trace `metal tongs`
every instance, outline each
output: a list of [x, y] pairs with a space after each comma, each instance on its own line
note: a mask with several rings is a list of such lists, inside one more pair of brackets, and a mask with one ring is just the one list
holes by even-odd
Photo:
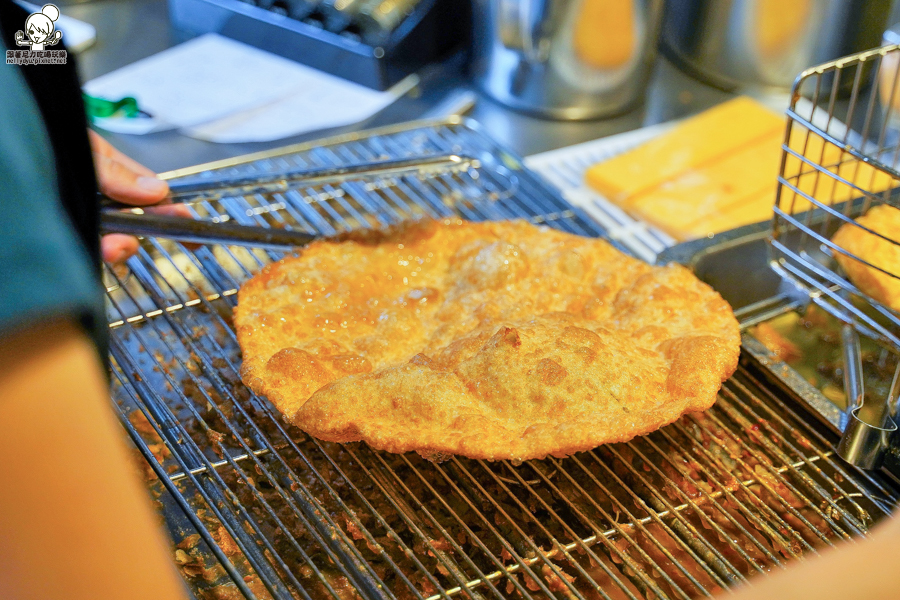
[[[277, 193], [315, 185], [338, 184], [364, 176], [398, 176], [411, 173], [420, 174], [463, 170], [480, 167], [479, 161], [472, 157], [453, 154], [439, 155], [368, 162], [342, 166], [295, 170], [272, 174], [212, 179], [196, 182], [171, 182], [168, 201], [172, 203], [185, 203], [199, 201], [212, 201], [227, 197]], [[238, 224], [132, 212], [135, 208], [101, 195], [100, 233], [122, 233], [134, 235], [164, 237], [182, 242], [213, 244], [240, 245], [279, 250], [306, 245], [317, 238], [315, 234], [290, 230]], [[128, 213], [117, 209], [131, 209]]]
[[866, 406], [864, 398], [864, 386], [859, 335], [852, 326], [845, 324], [842, 328], [842, 342], [845, 390], [848, 400], [848, 405], [841, 422], [843, 433], [836, 450], [845, 461], [864, 469], [875, 469], [879, 468], [889, 447], [891, 436], [897, 431], [898, 403], [900, 399], [900, 362], [895, 371], [889, 393], [883, 405]]

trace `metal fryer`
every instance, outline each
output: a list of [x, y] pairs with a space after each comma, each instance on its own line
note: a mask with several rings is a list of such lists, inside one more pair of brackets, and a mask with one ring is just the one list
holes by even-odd
[[[773, 384], [771, 374], [748, 354], [707, 414], [691, 415], [649, 436], [569, 457], [516, 464], [453, 458], [437, 465], [415, 456], [375, 452], [363, 444], [338, 445], [317, 441], [286, 425], [266, 400], [253, 396], [239, 381], [240, 354], [230, 318], [238, 286], [255, 270], [280, 256], [275, 252], [209, 245], [193, 250], [166, 240], [147, 238], [124, 270], [107, 270], [114, 400], [124, 425], [148, 464], [145, 474], [177, 543], [172, 555], [197, 598], [671, 598], [707, 596], [854, 535], [864, 535], [900, 498], [891, 480], [846, 465], [833, 455], [834, 434], [810, 417], [791, 392]], [[524, 218], [586, 236], [603, 233], [522, 166], [519, 159], [490, 141], [473, 123], [453, 121], [396, 127], [209, 165], [172, 175], [196, 179], [427, 154], [466, 153], [480, 157], [479, 168], [457, 173], [424, 173], [194, 203], [198, 217], [324, 233], [391, 222], [417, 213], [471, 218]]]

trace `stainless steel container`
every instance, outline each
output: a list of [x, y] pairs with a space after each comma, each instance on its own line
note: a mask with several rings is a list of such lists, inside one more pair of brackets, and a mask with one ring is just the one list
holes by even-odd
[[485, 93], [511, 108], [551, 118], [576, 120], [610, 116], [629, 109], [642, 98], [655, 54], [662, 13], [662, 0], [474, 0], [473, 72], [476, 82]]
[[887, 23], [893, 0], [666, 0], [662, 34], [662, 50], [669, 58], [690, 72], [715, 85], [729, 90], [744, 86], [769, 86], [789, 88], [798, 73], [811, 66], [879, 45], [882, 33]]

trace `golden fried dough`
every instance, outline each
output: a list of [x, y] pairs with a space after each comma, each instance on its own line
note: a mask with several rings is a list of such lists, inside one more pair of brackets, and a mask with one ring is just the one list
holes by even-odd
[[[843, 224], [831, 240], [844, 249], [872, 265], [895, 275], [900, 275], [900, 210], [887, 205], [881, 205], [872, 208], [863, 216], [857, 219], [857, 223], [887, 238], [887, 240], [852, 224]], [[835, 252], [836, 259], [849, 276], [852, 282], [862, 291], [883, 304], [900, 312], [900, 280], [845, 255], [839, 252]]]
[[721, 384], [736, 368], [740, 344], [739, 327], [727, 302], [681, 266], [653, 267], [624, 255], [601, 240], [584, 238], [521, 222], [472, 223], [458, 220], [416, 222], [385, 231], [363, 232], [311, 244], [298, 255], [267, 266], [240, 289], [235, 321], [244, 359], [242, 378], [255, 392], [267, 396], [290, 421], [317, 438], [342, 442], [364, 440], [373, 447], [394, 452], [417, 451], [427, 456], [454, 454], [486, 459], [524, 459], [566, 455], [610, 442], [624, 441], [671, 423], [684, 413], [709, 409]]

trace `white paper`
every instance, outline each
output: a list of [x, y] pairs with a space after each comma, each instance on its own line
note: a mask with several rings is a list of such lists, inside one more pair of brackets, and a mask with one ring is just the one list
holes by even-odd
[[395, 100], [405, 94], [418, 83], [418, 76], [408, 77], [386, 92], [379, 92], [308, 67], [302, 67], [307, 70], [305, 82], [296, 92], [285, 98], [249, 111], [245, 111], [213, 122], [181, 130], [185, 135], [213, 142], [228, 143], [269, 141], [317, 130], [357, 123], [366, 119], [385, 108]]
[[416, 84], [419, 78], [412, 75], [387, 92], [379, 92], [312, 68], [215, 34], [207, 34], [88, 82], [83, 88], [89, 95], [115, 100], [128, 96], [135, 97], [141, 110], [153, 117], [132, 119], [118, 117], [93, 120], [96, 125], [107, 130], [138, 135], [178, 127], [183, 134], [209, 141], [227, 143], [275, 140], [307, 132], [360, 122], [380, 111]]
[[215, 34], [206, 34], [88, 82], [83, 88], [89, 95], [115, 100], [128, 96], [136, 98], [140, 108], [159, 120], [177, 127], [190, 127], [273, 102], [293, 92], [304, 80], [305, 71], [292, 61]]

